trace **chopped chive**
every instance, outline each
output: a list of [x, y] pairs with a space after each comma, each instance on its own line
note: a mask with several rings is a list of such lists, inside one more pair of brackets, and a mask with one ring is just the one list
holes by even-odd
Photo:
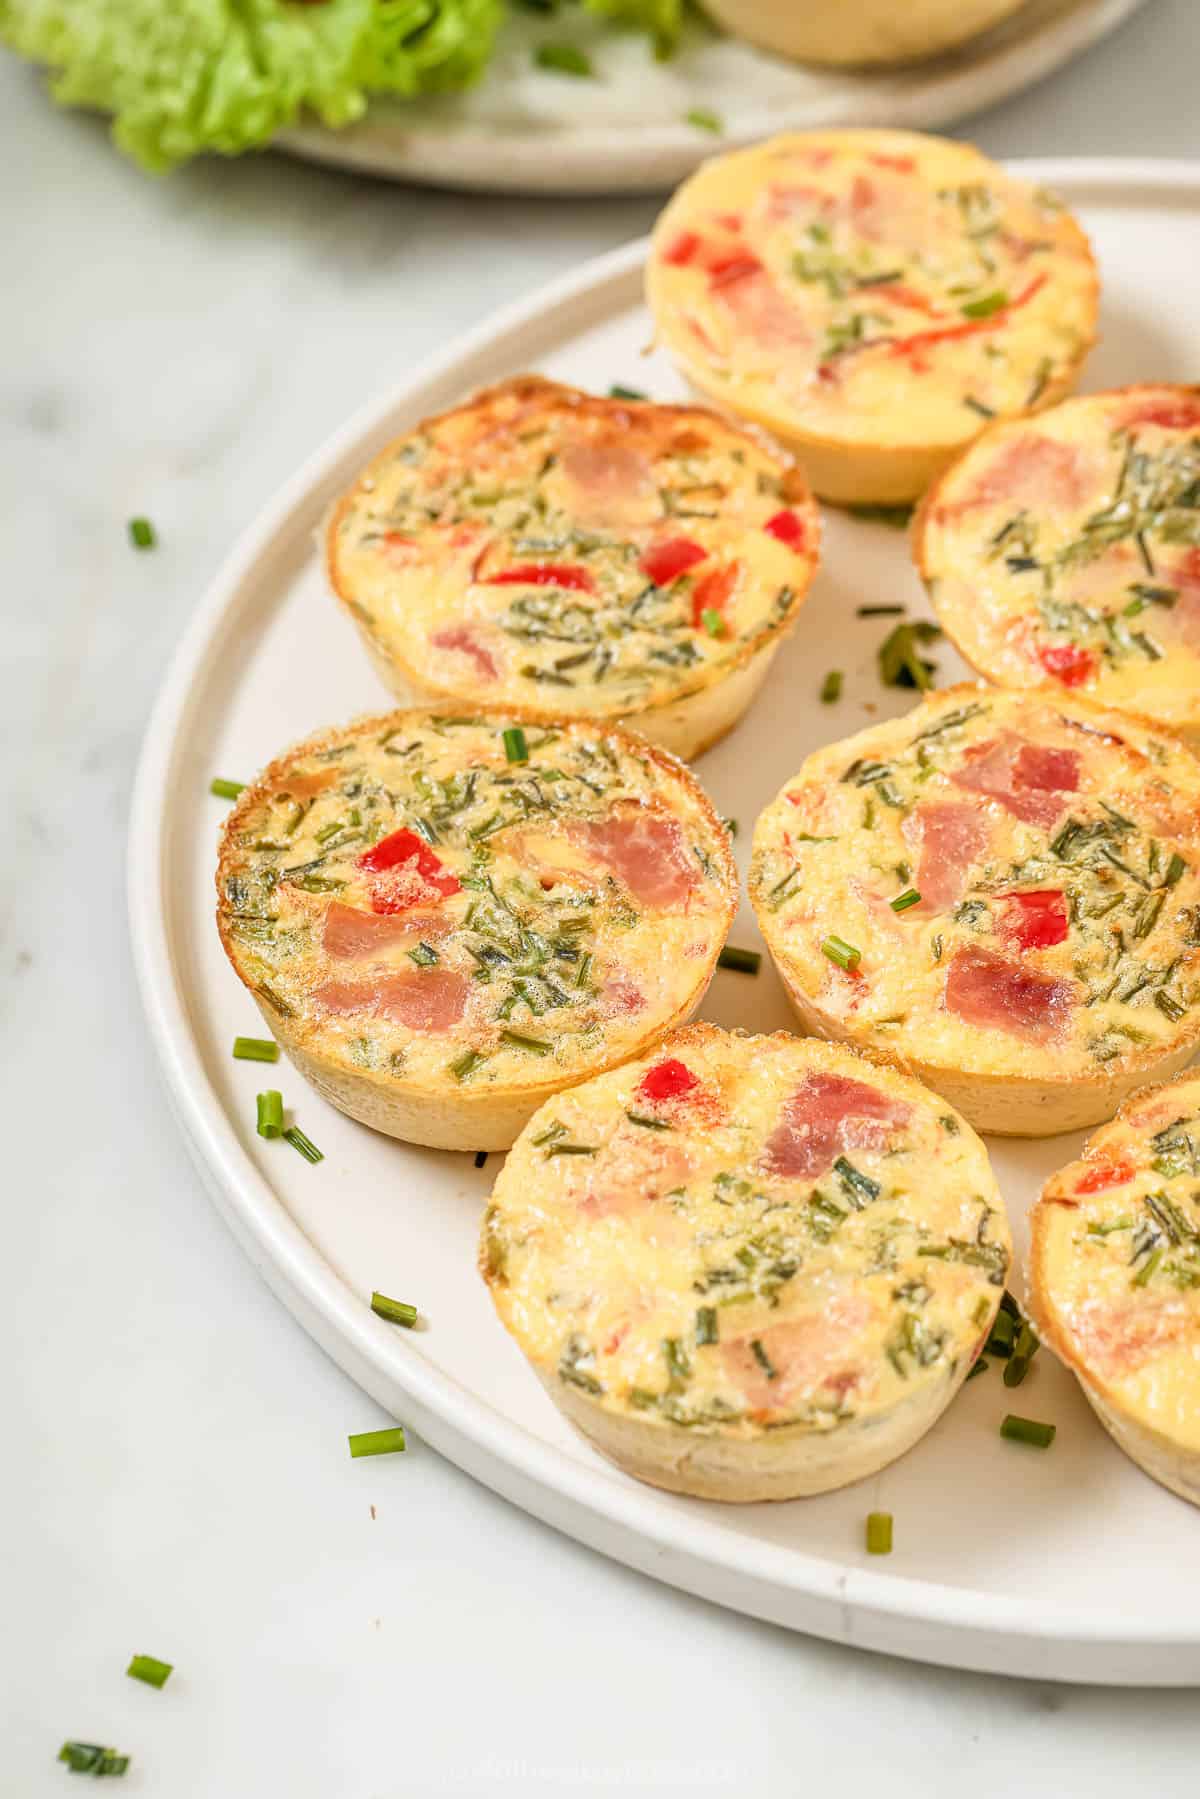
[[856, 607], [856, 616], [862, 618], [893, 616], [903, 616], [905, 609], [902, 605], [894, 604], [883, 604]]
[[68, 1740], [60, 1749], [57, 1759], [67, 1765], [71, 1772], [87, 1773], [97, 1777], [110, 1776], [123, 1776], [128, 1769], [130, 1757], [105, 1746]]
[[590, 58], [575, 46], [564, 44], [541, 44], [534, 52], [533, 60], [536, 67], [580, 78], [592, 76], [593, 66]]
[[283, 1132], [283, 1138], [303, 1156], [305, 1160], [314, 1165], [324, 1159], [323, 1154], [298, 1127], [293, 1126]]
[[718, 957], [718, 967], [756, 976], [761, 965], [761, 953], [726, 945], [721, 951]]
[[247, 784], [217, 777], [210, 782], [210, 794], [216, 797], [231, 800], [237, 799]]
[[553, 1049], [553, 1044], [543, 1040], [506, 1030], [500, 1033], [500, 1041], [510, 1046], [541, 1056], [550, 1055]]
[[281, 1093], [277, 1090], [267, 1090], [257, 1095], [257, 1132], [262, 1137], [272, 1139], [280, 1137], [283, 1132], [283, 1105]]
[[695, 1340], [698, 1346], [718, 1343], [719, 1333], [718, 1313], [716, 1307], [702, 1307], [697, 1310], [695, 1328]]
[[737, 817], [726, 817], [722, 821], [725, 828], [731, 837], [737, 838], [739, 827]]
[[891, 1554], [893, 1546], [893, 1515], [885, 1512], [873, 1512], [867, 1515], [866, 1526], [866, 1546], [868, 1553], [880, 1555]]
[[750, 1347], [755, 1359], [763, 1371], [767, 1380], [777, 1379], [778, 1371], [771, 1361], [768, 1353], [761, 1339], [756, 1338], [751, 1341]]
[[449, 1072], [460, 1082], [468, 1078], [482, 1065], [486, 1058], [479, 1052], [472, 1049], [467, 1051], [449, 1065]]
[[521, 727], [510, 727], [503, 731], [503, 740], [508, 763], [523, 763], [528, 761], [529, 753], [525, 733]]
[[997, 1314], [985, 1346], [986, 1353], [1006, 1360], [1013, 1352], [1016, 1335], [1016, 1325], [1012, 1317], [1007, 1311], [1001, 1310]]
[[673, 1128], [670, 1124], [665, 1121], [642, 1114], [627, 1110], [625, 1115], [630, 1122], [642, 1128], [660, 1131], [667, 1131]]
[[832, 704], [837, 702], [842, 695], [844, 677], [842, 670], [830, 670], [824, 677], [819, 696], [822, 704]]
[[640, 402], [645, 402], [648, 398], [647, 394], [640, 390], [620, 384], [611, 384], [608, 390], [609, 397], [620, 400]]
[[173, 1670], [173, 1665], [152, 1656], [134, 1654], [126, 1671], [127, 1676], [137, 1679], [158, 1689], [163, 1687]]
[[1152, 1252], [1134, 1275], [1131, 1284], [1135, 1287], [1144, 1287], [1149, 1283], [1164, 1257], [1164, 1250], [1160, 1247]]
[[1022, 1383], [1040, 1346], [1037, 1334], [1027, 1320], [1022, 1320], [1017, 1334], [1012, 1352], [1003, 1370], [1003, 1380], [1006, 1387], [1016, 1387]]
[[980, 416], [986, 419], [993, 419], [996, 415], [995, 410], [971, 395], [967, 395], [964, 399], [964, 404]]
[[981, 319], [989, 317], [1004, 309], [1008, 304], [1008, 294], [1003, 290], [996, 290], [964, 304], [959, 308], [967, 319]]
[[967, 1382], [981, 1375], [987, 1371], [988, 1364], [981, 1354], [973, 1364], [965, 1377]]
[[1054, 1439], [1056, 1434], [1056, 1425], [1027, 1419], [1013, 1414], [1007, 1414], [1000, 1427], [1000, 1435], [1007, 1440], [1025, 1443], [1038, 1448], [1048, 1448]]
[[685, 122], [699, 129], [715, 135], [721, 135], [724, 131], [724, 121], [718, 113], [708, 108], [696, 107], [685, 112]]
[[922, 895], [914, 888], [910, 887], [889, 902], [890, 908], [896, 913], [902, 912], [920, 903]]
[[914, 508], [912, 504], [902, 504], [852, 503], [847, 508], [851, 515], [864, 521], [880, 523], [895, 529], [906, 529], [912, 519]]
[[475, 1152], [474, 1161], [474, 1167], [479, 1168], [484, 1167], [487, 1161], [489, 1152], [483, 1151]]
[[830, 935], [824, 939], [821, 945], [822, 954], [848, 972], [855, 972], [861, 960], [861, 950], [847, 943], [837, 935]]
[[272, 1040], [235, 1036], [232, 1052], [234, 1058], [269, 1063], [278, 1061], [280, 1051], [278, 1043]]
[[154, 528], [150, 521], [144, 517], [136, 517], [129, 520], [128, 529], [130, 540], [136, 548], [145, 550], [156, 546], [157, 540]]
[[713, 638], [720, 638], [725, 632], [725, 620], [720, 612], [712, 608], [705, 608], [701, 614], [701, 621], [707, 634]]
[[439, 963], [439, 957], [437, 951], [429, 944], [422, 940], [412, 950], [408, 951], [409, 958], [417, 965], [421, 967], [429, 967]]
[[355, 1458], [400, 1452], [406, 1450], [406, 1440], [403, 1426], [393, 1427], [349, 1435], [348, 1440], [351, 1458]]
[[405, 1302], [399, 1302], [376, 1291], [371, 1296], [371, 1310], [377, 1315], [389, 1321], [411, 1328], [417, 1323], [418, 1311], [415, 1306]]

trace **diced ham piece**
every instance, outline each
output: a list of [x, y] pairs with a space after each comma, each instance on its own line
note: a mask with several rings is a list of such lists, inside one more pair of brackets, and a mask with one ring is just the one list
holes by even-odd
[[1074, 989], [1071, 981], [1032, 971], [1003, 955], [978, 945], [965, 945], [955, 951], [948, 968], [944, 993], [946, 1009], [967, 1023], [984, 1030], [997, 1030], [1044, 1045], [1060, 1040], [1068, 1029]]
[[1200, 431], [1200, 394], [1184, 394], [1175, 395], [1165, 394], [1156, 398], [1148, 396], [1136, 401], [1122, 416], [1121, 422], [1127, 429], [1147, 425], [1167, 430]]
[[279, 793], [293, 800], [309, 799], [326, 790], [336, 781], [338, 772], [332, 765], [325, 768], [305, 773], [293, 772], [279, 782]]
[[1000, 916], [999, 928], [1008, 945], [1023, 951], [1054, 946], [1066, 940], [1069, 932], [1069, 914], [1065, 894], [1060, 890], [1039, 890], [1026, 892], [1014, 892], [1000, 896], [1004, 908]]
[[947, 801], [923, 804], [905, 818], [902, 828], [906, 840], [919, 846], [919, 860], [915, 884], [921, 896], [921, 906], [912, 908], [914, 915], [946, 911], [961, 898], [971, 866], [984, 858], [990, 845], [991, 829], [986, 813], [977, 806], [965, 802]]
[[727, 629], [726, 609], [735, 590], [741, 573], [741, 562], [734, 561], [719, 566], [698, 579], [692, 592], [692, 623], [695, 628], [707, 631], [709, 622], [704, 616], [706, 612], [716, 612], [722, 620], [720, 635]]
[[619, 974], [605, 979], [601, 989], [601, 995], [605, 1008], [615, 1014], [631, 1015], [642, 1009], [646, 1003], [645, 995], [637, 984], [626, 976]]
[[819, 1311], [775, 1324], [721, 1345], [720, 1356], [726, 1372], [754, 1413], [777, 1412], [805, 1399], [821, 1397], [822, 1391], [840, 1398], [857, 1386], [861, 1378], [861, 1333], [873, 1322], [872, 1302], [857, 1293], [836, 1294]]
[[634, 445], [608, 439], [588, 438], [566, 443], [561, 450], [557, 473], [565, 489], [567, 506], [577, 523], [587, 529], [602, 531], [631, 530], [653, 521], [661, 513], [661, 502], [651, 459]]
[[499, 672], [498, 666], [490, 650], [468, 626], [457, 625], [440, 629], [431, 634], [429, 641], [433, 648], [464, 654], [473, 664], [480, 678], [489, 681], [495, 680]]
[[698, 866], [688, 852], [680, 826], [672, 816], [648, 806], [626, 805], [617, 807], [606, 819], [577, 824], [574, 835], [623, 882], [635, 899], [651, 909], [666, 910], [685, 905], [699, 880]]
[[1013, 733], [1005, 733], [1001, 738], [971, 748], [951, 779], [957, 786], [993, 799], [1014, 817], [1047, 829], [1059, 817], [1066, 803], [1065, 796], [1078, 791], [1079, 757], [1074, 750], [1025, 743]]
[[[575, 1195], [579, 1212], [590, 1217], [628, 1217], [656, 1206], [661, 1197], [684, 1184], [694, 1168], [694, 1158], [681, 1134], [648, 1130], [641, 1126], [627, 1125], [609, 1155], [599, 1159], [567, 1158], [580, 1164], [562, 1169], [563, 1181]], [[656, 1224], [656, 1237], [666, 1228]]]
[[1137, 1298], [1112, 1302], [1094, 1301], [1079, 1306], [1070, 1322], [1076, 1342], [1090, 1369], [1106, 1380], [1135, 1374], [1144, 1364], [1170, 1349], [1194, 1330], [1193, 1314], [1182, 1297], [1146, 1293]]
[[1028, 506], [1044, 511], [1079, 506], [1088, 496], [1092, 483], [1092, 459], [1085, 447], [1063, 442], [1030, 431], [1012, 440], [990, 463], [967, 493], [949, 509], [955, 513], [980, 506], [1004, 503], [1015, 507]]
[[686, 537], [674, 537], [651, 545], [642, 555], [639, 565], [642, 571], [656, 586], [667, 586], [681, 575], [707, 558], [708, 552], [703, 546]]
[[1099, 1162], [1090, 1167], [1075, 1185], [1074, 1194], [1081, 1196], [1090, 1195], [1122, 1185], [1134, 1178], [1137, 1169], [1132, 1161], [1123, 1160]]
[[764, 1148], [764, 1172], [778, 1179], [813, 1180], [826, 1172], [838, 1155], [847, 1150], [885, 1150], [893, 1133], [909, 1121], [911, 1108], [878, 1089], [847, 1076], [818, 1071], [808, 1074], [784, 1104], [778, 1121]]
[[1200, 651], [1200, 545], [1194, 545], [1187, 548], [1178, 560], [1162, 569], [1158, 581], [1174, 588], [1177, 596], [1174, 607], [1167, 612], [1152, 617], [1153, 634], [1173, 639], [1196, 651]]
[[461, 890], [457, 877], [447, 869], [425, 841], [411, 830], [401, 829], [388, 835], [357, 858], [356, 866], [371, 876], [370, 889], [372, 911], [381, 914], [397, 914], [411, 911], [422, 906], [435, 906], [444, 898]]
[[427, 970], [406, 970], [365, 981], [329, 980], [315, 990], [313, 998], [327, 1010], [339, 1014], [367, 1013], [380, 1016], [418, 1032], [434, 1034], [444, 1032], [463, 1018], [471, 985], [466, 975], [436, 966]]
[[798, 349], [811, 341], [811, 329], [798, 309], [792, 305], [761, 266], [744, 257], [739, 264], [730, 263], [713, 281], [714, 296], [729, 315], [737, 333], [763, 351], [782, 352]]
[[454, 930], [454, 921], [442, 915], [408, 912], [401, 916], [363, 911], [334, 900], [325, 912], [322, 927], [322, 945], [328, 955], [339, 960], [351, 960], [377, 956], [402, 943], [414, 944], [424, 939], [433, 942]]

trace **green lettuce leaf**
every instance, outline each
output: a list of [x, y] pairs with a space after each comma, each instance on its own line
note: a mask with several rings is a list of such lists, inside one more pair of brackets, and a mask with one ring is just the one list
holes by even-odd
[[150, 170], [161, 171], [204, 149], [231, 155], [261, 145], [308, 107], [330, 126], [342, 126], [362, 116], [370, 91], [406, 95], [463, 89], [487, 66], [503, 7], [499, 0], [210, 0], [0, 0], [0, 41], [51, 70], [53, 96], [63, 104], [96, 108], [112, 114], [115, 142]]

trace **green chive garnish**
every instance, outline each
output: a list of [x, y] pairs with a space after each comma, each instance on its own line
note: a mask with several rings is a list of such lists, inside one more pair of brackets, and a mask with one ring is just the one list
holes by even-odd
[[608, 393], [611, 398], [627, 401], [644, 402], [648, 399], [647, 395], [640, 390], [619, 384], [611, 384]]
[[500, 1041], [510, 1046], [541, 1056], [550, 1055], [553, 1049], [553, 1043], [506, 1030], [500, 1033]]
[[686, 111], [685, 122], [696, 128], [715, 135], [723, 135], [724, 125], [722, 117], [716, 112], [707, 108], [697, 107]]
[[866, 1546], [868, 1553], [878, 1555], [891, 1554], [893, 1546], [893, 1515], [885, 1512], [873, 1512], [867, 1515], [866, 1526]]
[[1003, 1380], [1006, 1387], [1013, 1388], [1022, 1383], [1040, 1346], [1039, 1340], [1033, 1327], [1024, 1319], [1020, 1325], [1011, 1355], [1004, 1366]]
[[351, 1458], [355, 1458], [401, 1452], [407, 1448], [404, 1427], [395, 1426], [379, 1430], [348, 1435], [348, 1440]]
[[821, 945], [822, 953], [830, 960], [848, 972], [853, 972], [858, 966], [861, 960], [861, 950], [847, 943], [837, 935], [830, 935], [824, 939]]
[[234, 1040], [232, 1053], [234, 1058], [269, 1063], [278, 1061], [280, 1050], [277, 1041], [237, 1036]]
[[466, 1079], [482, 1065], [486, 1058], [479, 1051], [469, 1050], [449, 1065], [449, 1072], [460, 1082]]
[[131, 1758], [105, 1746], [74, 1741], [66, 1741], [60, 1750], [57, 1759], [67, 1765], [70, 1771], [102, 1776], [124, 1776]]
[[483, 1151], [475, 1152], [474, 1161], [474, 1167], [479, 1168], [484, 1167], [488, 1158], [488, 1152]]
[[696, 1312], [695, 1339], [697, 1345], [717, 1344], [719, 1336], [718, 1314], [715, 1307], [701, 1307]]
[[371, 1309], [377, 1316], [412, 1329], [418, 1318], [417, 1308], [413, 1305], [392, 1299], [376, 1291], [371, 1296]]
[[707, 634], [713, 638], [719, 638], [724, 634], [725, 622], [721, 613], [714, 608], [705, 608], [701, 614], [701, 621]]
[[726, 817], [722, 821], [725, 828], [731, 837], [737, 838], [739, 827], [737, 817]]
[[889, 902], [891, 910], [896, 913], [902, 912], [920, 903], [921, 895], [916, 889], [910, 887]]
[[967, 1382], [986, 1372], [988, 1364], [981, 1354], [970, 1368], [965, 1378]]
[[884, 604], [880, 605], [867, 605], [856, 608], [856, 616], [862, 618], [889, 616], [903, 616], [905, 608], [901, 605], [895, 604]]
[[1008, 304], [1008, 294], [1002, 290], [996, 290], [972, 301], [962, 304], [961, 313], [968, 319], [980, 319], [989, 317], [1004, 309]]
[[257, 1095], [257, 1131], [260, 1136], [271, 1139], [280, 1137], [283, 1133], [283, 1121], [284, 1117], [282, 1095], [278, 1090], [268, 1090]]
[[127, 1675], [159, 1689], [163, 1687], [173, 1670], [173, 1665], [152, 1656], [135, 1654], [126, 1671]]
[[290, 1144], [311, 1164], [315, 1164], [324, 1159], [323, 1154], [298, 1127], [293, 1126], [283, 1132], [283, 1138]]
[[761, 953], [726, 945], [721, 951], [718, 957], [718, 967], [756, 976], [761, 965]]
[[523, 763], [528, 761], [529, 753], [525, 733], [521, 727], [510, 727], [503, 731], [503, 740], [508, 763]]
[[137, 549], [146, 549], [155, 547], [157, 540], [154, 528], [149, 520], [143, 517], [136, 517], [129, 520], [128, 527], [130, 540]]
[[417, 965], [421, 967], [429, 967], [438, 963], [439, 959], [437, 951], [427, 943], [422, 941], [408, 952], [409, 958]]
[[825, 675], [820, 691], [820, 701], [824, 704], [834, 704], [840, 699], [843, 688], [843, 672], [839, 670], [831, 670]]
[[580, 78], [592, 76], [593, 68], [590, 58], [575, 46], [563, 44], [542, 44], [535, 50], [533, 59], [536, 67]]
[[246, 784], [221, 778], [214, 778], [210, 784], [210, 793], [215, 797], [231, 800], [238, 798]]
[[1000, 1435], [1007, 1440], [1019, 1442], [1043, 1449], [1049, 1447], [1056, 1435], [1056, 1425], [1030, 1420], [1010, 1413], [1004, 1419], [1000, 1427]]
[[1011, 1315], [1002, 1309], [997, 1315], [992, 1326], [991, 1332], [985, 1344], [985, 1349], [988, 1354], [1006, 1359], [1011, 1356], [1014, 1347], [1017, 1327]]

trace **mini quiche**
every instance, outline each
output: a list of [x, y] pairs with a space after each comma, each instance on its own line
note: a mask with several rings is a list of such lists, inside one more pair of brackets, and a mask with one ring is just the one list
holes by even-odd
[[729, 32], [774, 53], [800, 61], [835, 66], [892, 65], [934, 56], [983, 33], [1019, 10], [1025, 0], [885, 0], [802, 0], [704, 0], [705, 10]]
[[1137, 1085], [1179, 1071], [1200, 1041], [1200, 759], [1170, 734], [1078, 699], [962, 686], [928, 697], [914, 712], [817, 751], [758, 819], [748, 887], [763, 931], [793, 1004], [807, 1027], [889, 1057], [930, 1083], [982, 1130], [1037, 1137], [1101, 1122]]
[[642, 1053], [687, 1017], [707, 987], [738, 899], [727, 831], [689, 771], [664, 752], [625, 732], [519, 713], [462, 717], [414, 710], [365, 719], [311, 738], [277, 759], [242, 793], [224, 828], [217, 875], [219, 932], [230, 961], [293, 1062], [326, 1098], [356, 1119], [411, 1142], [452, 1149], [506, 1149], [541, 1102], [593, 1074]]
[[465, 704], [521, 704], [587, 720], [625, 720], [674, 753], [690, 759], [737, 723], [795, 618], [818, 564], [819, 518], [802, 473], [740, 430], [704, 410], [594, 397], [533, 375], [495, 386], [385, 448], [336, 507], [327, 531], [327, 564], [333, 587], [354, 619], [383, 682], [403, 698], [434, 695]]
[[1200, 1074], [1193, 1071], [1168, 1085], [1138, 1093], [1085, 1147], [1082, 1159], [1052, 1177], [1032, 1214], [1031, 1301], [1042, 1336], [1077, 1375], [1093, 1408], [1116, 1442], [1152, 1477], [1193, 1504], [1200, 1504]]
[[966, 658], [987, 677], [1008, 686], [1058, 685], [1189, 732], [1200, 730], [1200, 387], [1142, 386], [1070, 400], [1032, 420], [993, 425], [927, 495], [914, 530], [915, 557], [940, 619]]
[[721, 1501], [784, 1499], [838, 1488], [876, 1471], [912, 1447], [948, 1405], [986, 1339], [1001, 1298], [1011, 1250], [1007, 1220], [984, 1147], [972, 1130], [916, 1082], [838, 1047], [781, 1033], [757, 1038], [700, 1024], [676, 1032], [653, 1053], [549, 1102], [526, 1127], [501, 1172], [482, 1228], [481, 1269], [501, 1318], [566, 1416], [622, 1469], [657, 1486]]
[[903, 503], [914, 500], [991, 419], [1042, 407], [1069, 392], [1094, 337], [1098, 286], [1089, 244], [1078, 224], [1052, 197], [1012, 178], [972, 147], [914, 133], [850, 130], [788, 135], [710, 161], [677, 192], [656, 226], [648, 272], [648, 297], [660, 338], [695, 386], [734, 413], [765, 427], [802, 458], [816, 492], [837, 503]]

